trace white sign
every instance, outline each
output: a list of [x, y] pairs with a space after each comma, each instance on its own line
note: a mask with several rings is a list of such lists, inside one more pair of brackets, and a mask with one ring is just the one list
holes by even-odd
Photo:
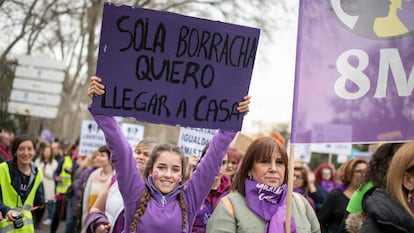
[[121, 125], [121, 129], [128, 142], [131, 146], [134, 149], [138, 143], [139, 142], [144, 138], [144, 131], [145, 127], [141, 125], [126, 123], [122, 123]]
[[45, 58], [23, 56], [18, 58], [18, 65], [15, 72], [15, 76], [12, 87], [13, 87], [8, 108], [8, 112], [16, 114], [46, 118], [56, 118], [61, 98], [61, 93], [63, 89], [63, 83], [65, 76], [64, 69], [66, 69], [66, 65], [62, 62]]
[[196, 128], [185, 127], [181, 127], [179, 136], [178, 145], [184, 152], [186, 156], [196, 155], [200, 158], [203, 149], [208, 142], [209, 144], [217, 130], [212, 129]]
[[33, 92], [23, 91], [14, 89], [11, 91], [10, 100], [11, 100], [19, 102], [24, 102], [42, 105], [57, 106], [59, 105], [61, 97], [59, 96], [47, 94], [42, 94]]
[[22, 77], [39, 80], [43, 81], [47, 81], [60, 83], [64, 81], [65, 73], [62, 71], [49, 70], [41, 69], [36, 69], [29, 67], [19, 66], [16, 68], [15, 75], [17, 77]]
[[31, 104], [22, 103], [11, 101], [8, 105], [8, 112], [10, 113], [29, 116], [35, 116], [45, 118], [56, 118], [58, 109], [55, 107], [42, 106]]
[[337, 143], [329, 144], [319, 143], [317, 144], [311, 144], [311, 148], [310, 148], [312, 152], [323, 153], [331, 154], [350, 155], [352, 151], [352, 144], [350, 143]]
[[63, 62], [55, 60], [42, 57], [32, 57], [28, 55], [23, 55], [18, 58], [18, 64], [26, 66], [32, 66], [40, 68], [45, 68], [59, 70], [65, 70], [66, 68], [66, 66]]
[[97, 149], [101, 146], [106, 144], [106, 143], [103, 132], [94, 120], [85, 120], [83, 122], [82, 120], [81, 132], [79, 146], [80, 146], [79, 150], [79, 154], [88, 156], [92, 155], [92, 152]]
[[61, 95], [60, 94], [62, 90], [63, 86], [61, 83], [55, 83], [39, 81], [29, 79], [25, 79], [16, 77], [14, 80], [13, 85], [13, 89], [17, 89], [31, 91], [39, 93], [48, 93]]
[[[312, 153], [310, 149], [310, 144], [295, 144], [294, 147], [295, 161], [300, 161], [306, 164], [309, 164], [311, 160], [311, 155]], [[291, 145], [289, 140], [287, 151], [288, 153], [289, 158], [290, 156], [290, 147]]]

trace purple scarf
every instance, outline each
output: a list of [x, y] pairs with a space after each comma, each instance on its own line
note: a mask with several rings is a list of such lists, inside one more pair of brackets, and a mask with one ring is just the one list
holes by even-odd
[[[286, 215], [286, 202], [287, 186], [288, 185], [284, 184], [279, 187], [275, 187], [266, 185], [255, 181], [250, 179], [246, 179], [245, 183], [246, 199], [247, 206], [255, 213], [263, 218], [266, 222], [265, 233], [276, 232], [284, 232]], [[293, 216], [291, 216], [291, 233], [296, 233], [296, 229]]]
[[331, 192], [335, 187], [335, 186], [332, 181], [322, 180], [321, 183], [322, 188], [326, 191], [327, 191], [327, 193]]
[[303, 195], [304, 193], [303, 189], [301, 188], [295, 188], [294, 187], [293, 192], [299, 193]]

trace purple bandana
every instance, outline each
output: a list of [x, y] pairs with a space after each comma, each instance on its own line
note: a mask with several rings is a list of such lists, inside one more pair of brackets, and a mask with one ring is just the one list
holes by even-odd
[[330, 192], [335, 188], [335, 186], [332, 181], [322, 180], [321, 183], [321, 185], [324, 189], [325, 190], [329, 193]]
[[[247, 206], [255, 213], [262, 217], [267, 223], [265, 229], [265, 233], [270, 232], [284, 232], [285, 221], [286, 215], [286, 202], [287, 186], [288, 185], [284, 184], [278, 187], [275, 187], [263, 184], [250, 179], [246, 179], [245, 183], [246, 199]], [[293, 217], [292, 215], [291, 220], [291, 233], [295, 233], [296, 229]]]
[[301, 188], [294, 188], [293, 191], [294, 192], [302, 194], [304, 194], [304, 190]]

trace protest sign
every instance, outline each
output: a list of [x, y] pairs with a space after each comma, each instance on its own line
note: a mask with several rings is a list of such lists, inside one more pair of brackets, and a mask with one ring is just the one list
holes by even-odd
[[248, 92], [259, 39], [259, 29], [191, 17], [168, 12], [158, 11], [127, 6], [116, 6], [107, 2], [104, 6], [97, 70], [97, 76], [101, 77], [106, 88], [105, 94], [94, 98], [91, 109], [94, 113], [133, 117], [141, 121], [200, 128], [219, 128], [233, 130], [241, 130], [243, 116], [236, 109], [237, 105]]
[[210, 143], [213, 137], [217, 130], [209, 129], [197, 128], [181, 127], [180, 130], [179, 137], [177, 145], [183, 150], [186, 156], [196, 155], [200, 158], [203, 150], [206, 145], [206, 144]]
[[[81, 133], [79, 145], [80, 146], [79, 151], [79, 155], [88, 155], [86, 156], [92, 155], [92, 152], [97, 149], [101, 146], [106, 145], [105, 138], [103, 132], [94, 120], [82, 120]], [[144, 138], [144, 133], [145, 127], [141, 125], [126, 123], [121, 123], [120, 126], [122, 132], [129, 144], [133, 150], [138, 143]]]
[[79, 146], [79, 154], [82, 155], [91, 156], [93, 151], [98, 149], [101, 146], [106, 145], [106, 143], [103, 132], [94, 120], [83, 120], [82, 122], [80, 139]]
[[[399, 1], [400, 6], [396, 5], [398, 1], [387, 1], [371, 3], [371, 1], [309, 0], [301, 0], [299, 8], [299, 16], [296, 73], [291, 139], [291, 143], [339, 143], [343, 142], [368, 143], [383, 141], [406, 141], [414, 139], [414, 97], [413, 93], [414, 83], [414, 55], [412, 51], [414, 44], [414, 1]], [[322, 132], [312, 132], [318, 129]]]
[[121, 123], [121, 130], [125, 136], [125, 137], [133, 150], [139, 142], [143, 139], [144, 139], [144, 133], [145, 127], [141, 125], [126, 123]]

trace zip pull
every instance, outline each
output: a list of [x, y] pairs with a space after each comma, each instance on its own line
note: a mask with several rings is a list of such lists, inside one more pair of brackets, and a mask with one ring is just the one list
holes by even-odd
[[164, 208], [167, 203], [167, 201], [165, 197], [165, 196], [162, 196], [161, 203]]

